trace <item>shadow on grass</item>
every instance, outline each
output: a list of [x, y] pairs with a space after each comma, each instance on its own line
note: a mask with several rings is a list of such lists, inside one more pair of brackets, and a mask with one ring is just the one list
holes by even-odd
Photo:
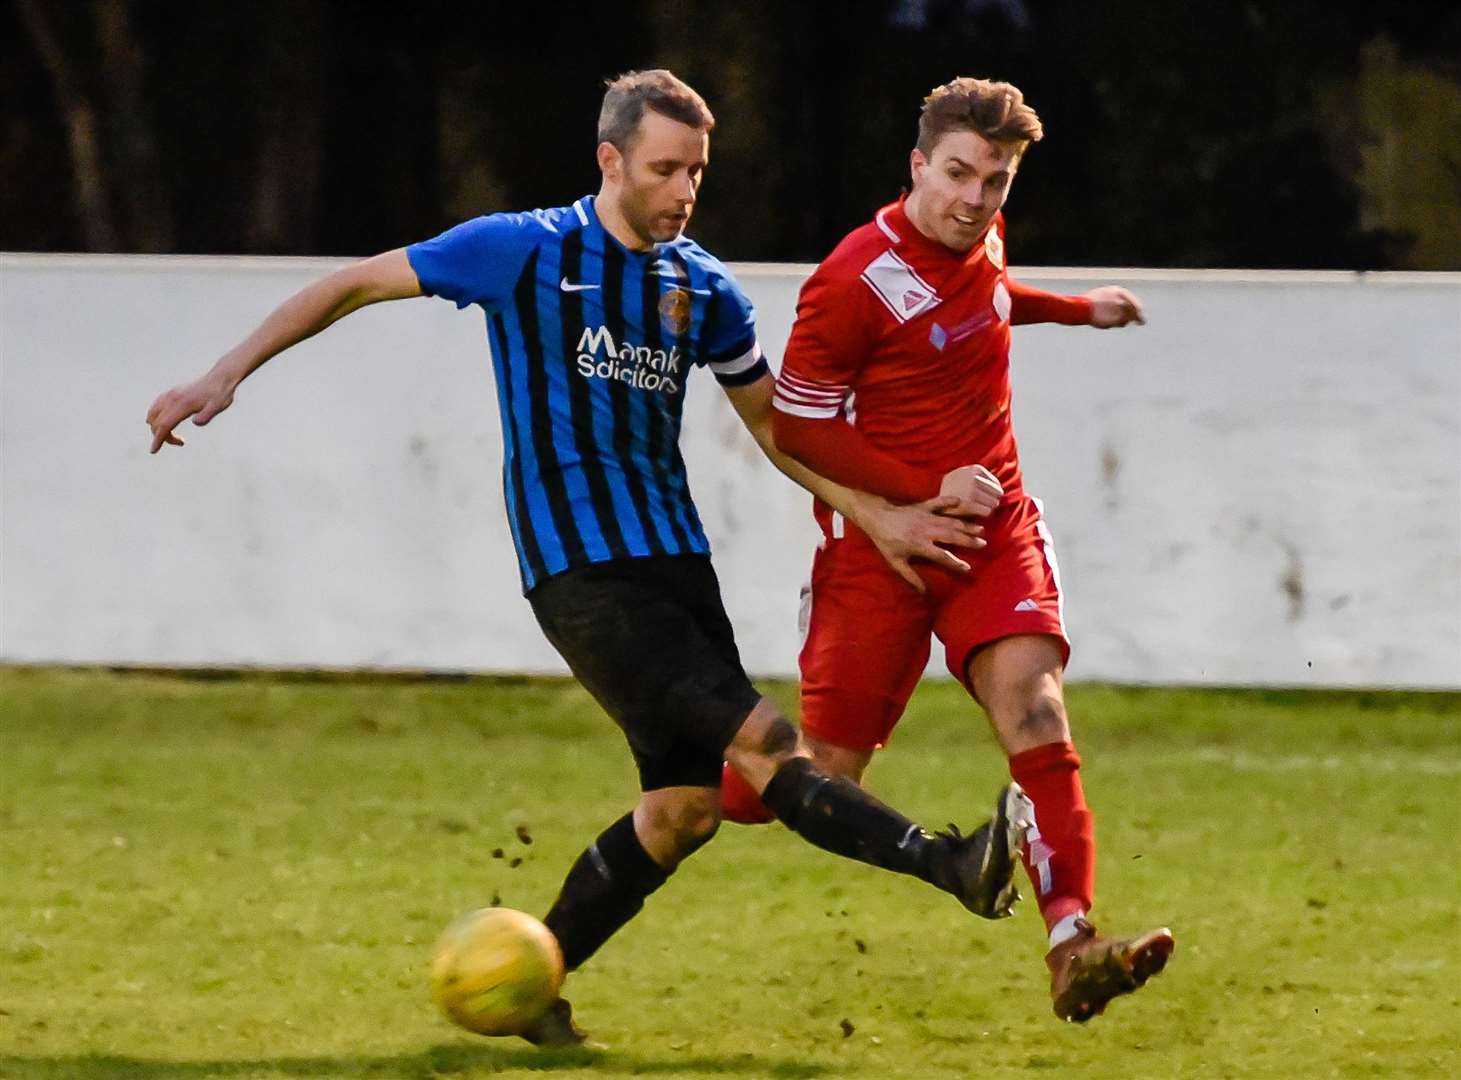
[[0, 1054], [0, 1077], [10, 1080], [203, 1080], [270, 1072], [288, 1077], [363, 1078], [425, 1080], [492, 1073], [513, 1069], [541, 1072], [591, 1070], [595, 1073], [638, 1075], [701, 1073], [770, 1077], [785, 1080], [810, 1080], [828, 1073], [828, 1065], [790, 1059], [770, 1059], [749, 1053], [715, 1056], [648, 1057], [636, 1054], [575, 1048], [558, 1049], [508, 1048], [442, 1043], [417, 1054], [370, 1057], [295, 1057], [175, 1061], [102, 1054], [49, 1057], [28, 1057]]

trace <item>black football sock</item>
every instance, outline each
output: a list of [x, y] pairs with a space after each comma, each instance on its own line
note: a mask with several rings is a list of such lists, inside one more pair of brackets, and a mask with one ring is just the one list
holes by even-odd
[[915, 876], [946, 889], [947, 840], [930, 834], [847, 779], [826, 776], [808, 758], [792, 758], [776, 772], [762, 794], [763, 803], [789, 828], [819, 848], [882, 868]]
[[635, 833], [632, 812], [612, 824], [580, 855], [568, 873], [559, 895], [543, 921], [558, 939], [568, 972], [578, 968], [642, 908], [644, 899], [665, 883], [669, 875], [644, 849]]

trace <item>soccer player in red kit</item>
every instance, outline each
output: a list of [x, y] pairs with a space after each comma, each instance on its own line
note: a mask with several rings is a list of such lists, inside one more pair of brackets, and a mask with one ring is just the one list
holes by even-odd
[[[1085, 1021], [1162, 969], [1174, 945], [1170, 931], [1161, 928], [1123, 941], [1104, 938], [1086, 920], [1094, 889], [1095, 839], [1062, 698], [1063, 672], [1069, 656], [1057, 562], [1040, 503], [1024, 491], [1010, 415], [1009, 351], [1012, 325], [1047, 322], [1110, 328], [1143, 321], [1139, 301], [1124, 289], [1110, 285], [1075, 298], [1020, 285], [1007, 273], [1003, 205], [1026, 147], [1043, 136], [1040, 121], [1014, 86], [962, 77], [933, 91], [925, 100], [911, 163], [912, 191], [845, 238], [805, 283], [777, 385], [772, 431], [778, 448], [830, 480], [904, 504], [948, 494], [961, 497], [961, 514], [983, 518], [985, 547], [960, 551], [967, 572], [923, 562], [900, 578], [865, 534], [819, 501], [814, 510], [823, 534], [813, 565], [806, 637], [800, 659], [803, 726], [821, 768], [858, 781], [873, 752], [887, 741], [927, 663], [932, 633], [944, 646], [947, 666], [981, 705], [1008, 756], [1015, 787], [1006, 811], [1028, 822], [1022, 855], [1047, 927], [1054, 1010], [1064, 1020]], [[765, 820], [750, 791], [729, 769], [724, 784], [727, 815], [734, 820]]]

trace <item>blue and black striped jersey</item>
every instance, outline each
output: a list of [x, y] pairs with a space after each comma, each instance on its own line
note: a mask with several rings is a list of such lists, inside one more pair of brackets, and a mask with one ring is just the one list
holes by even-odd
[[592, 196], [563, 208], [481, 216], [406, 250], [424, 292], [485, 310], [504, 437], [503, 491], [525, 590], [566, 569], [616, 559], [661, 554], [708, 554], [709, 546], [690, 494], [678, 442], [687, 376], [693, 366], [708, 366], [723, 384], [748, 384], [768, 372], [755, 337], [753, 308], [723, 264], [683, 236], [646, 252], [630, 251], [605, 231], [595, 214]]

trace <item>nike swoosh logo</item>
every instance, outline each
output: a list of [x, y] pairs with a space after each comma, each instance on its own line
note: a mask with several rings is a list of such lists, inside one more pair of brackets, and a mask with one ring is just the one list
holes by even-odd
[[570, 283], [565, 276], [560, 282], [560, 289], [564, 292], [576, 292], [601, 288], [598, 284], [578, 284]]

